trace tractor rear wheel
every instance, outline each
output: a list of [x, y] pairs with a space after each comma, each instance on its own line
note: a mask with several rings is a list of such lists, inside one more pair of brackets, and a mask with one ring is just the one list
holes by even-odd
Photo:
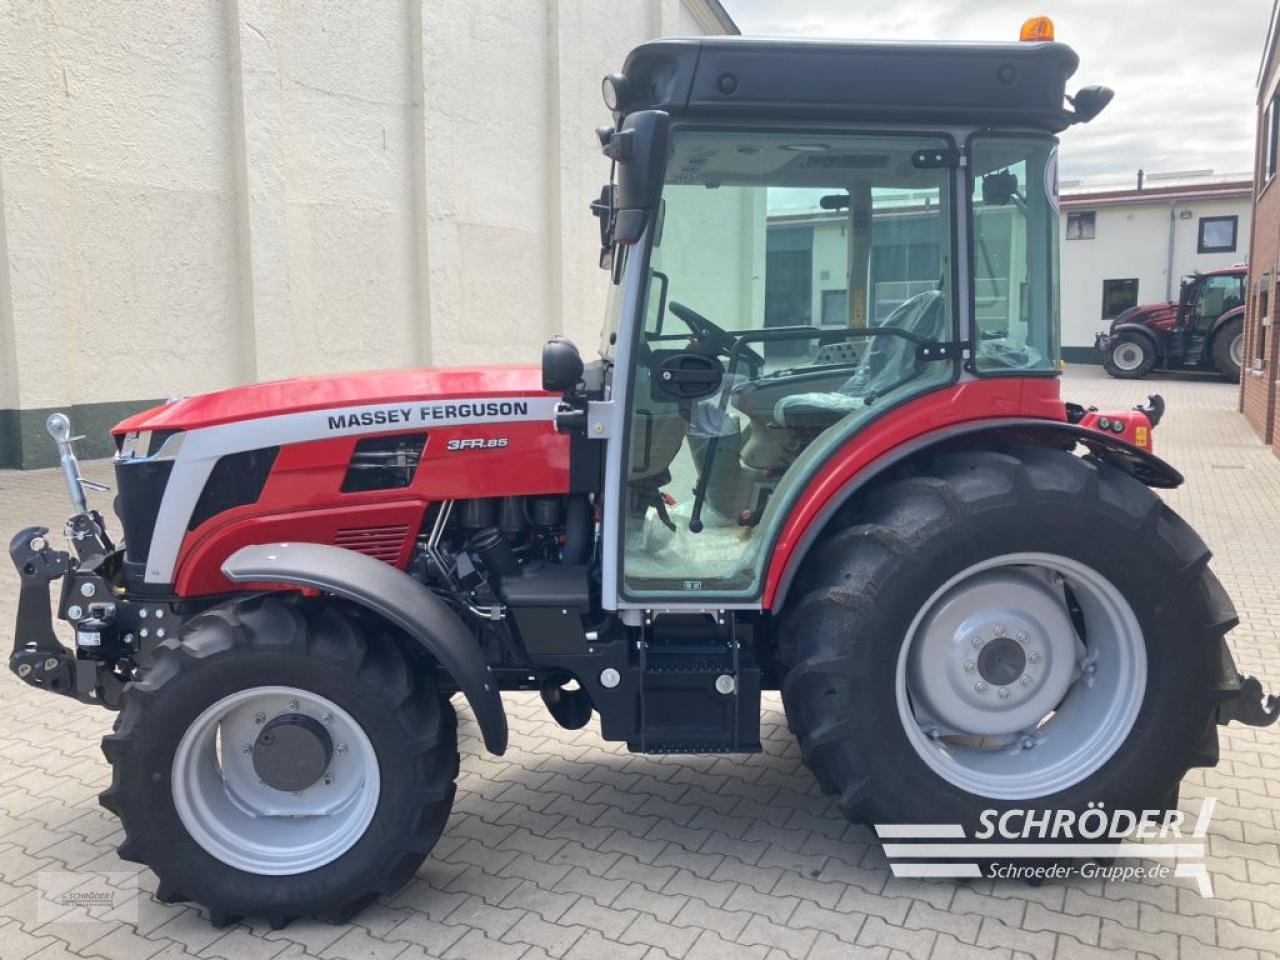
[[1212, 362], [1217, 371], [1226, 379], [1232, 382], [1239, 382], [1243, 360], [1244, 346], [1243, 319], [1238, 317], [1224, 323], [1214, 335], [1211, 347]]
[[1140, 379], [1146, 376], [1155, 366], [1159, 358], [1154, 343], [1148, 338], [1140, 334], [1124, 332], [1116, 336], [1101, 359], [1104, 368], [1111, 376], [1122, 379]]
[[304, 915], [339, 921], [408, 881], [441, 834], [452, 804], [458, 761], [454, 712], [424, 665], [411, 663], [390, 637], [367, 637], [352, 613], [340, 607], [311, 601], [261, 596], [219, 607], [190, 621], [180, 638], [163, 641], [145, 675], [126, 689], [115, 732], [103, 739], [103, 750], [113, 769], [112, 783], [99, 800], [122, 820], [125, 834], [119, 856], [149, 866], [160, 878], [156, 896], [163, 902], [193, 901], [206, 907], [217, 926], [248, 916], [263, 916], [275, 928]]
[[1140, 810], [1168, 807], [1187, 768], [1215, 764], [1218, 750], [1209, 685], [1223, 635], [1235, 622], [1234, 609], [1207, 565], [1210, 553], [1197, 535], [1145, 486], [1116, 468], [1055, 449], [1032, 445], [941, 454], [861, 495], [847, 510], [857, 521], [829, 538], [807, 561], [780, 627], [784, 707], [808, 767], [849, 818], [868, 823], [955, 823], [973, 831], [983, 810], [1021, 808]]

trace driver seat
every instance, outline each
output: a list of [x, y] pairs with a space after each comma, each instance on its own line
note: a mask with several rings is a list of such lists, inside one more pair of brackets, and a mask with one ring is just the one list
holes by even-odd
[[[918, 343], [904, 338], [890, 335], [872, 338], [873, 344], [853, 374], [834, 392], [796, 394], [781, 398], [774, 407], [773, 419], [783, 427], [808, 431], [820, 431], [902, 383], [919, 376], [930, 361], [921, 360], [916, 353]], [[898, 328], [927, 341], [943, 340], [947, 316], [943, 292], [931, 290], [911, 298], [895, 309], [881, 326]]]

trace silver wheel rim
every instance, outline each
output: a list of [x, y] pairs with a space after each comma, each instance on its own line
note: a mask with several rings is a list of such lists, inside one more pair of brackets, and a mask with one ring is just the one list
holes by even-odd
[[1131, 342], [1122, 342], [1115, 347], [1112, 354], [1112, 362], [1116, 368], [1128, 372], [1138, 369], [1144, 361], [1145, 352], [1138, 344]]
[[[1106, 763], [1130, 734], [1142, 704], [1147, 680], [1146, 646], [1136, 616], [1117, 588], [1094, 569], [1060, 555], [1018, 552], [970, 566], [938, 589], [916, 614], [899, 655], [895, 682], [898, 713], [912, 747], [933, 772], [970, 793], [997, 799], [1025, 799], [1055, 793], [1079, 783]], [[1083, 632], [1077, 630], [1067, 604], [1069, 594], [1077, 601]]]
[[[309, 691], [285, 686], [264, 686], [245, 689], [221, 699], [202, 712], [183, 734], [175, 753], [172, 771], [172, 792], [177, 813], [188, 833], [206, 852], [234, 868], [261, 875], [288, 875], [314, 870], [340, 857], [365, 834], [377, 807], [380, 784], [378, 760], [367, 735], [347, 712], [326, 698]], [[287, 713], [305, 715], [323, 723], [334, 745], [331, 760], [322, 777], [309, 787], [293, 793], [275, 789], [259, 780], [249, 750], [267, 721]]]
[[1241, 333], [1233, 337], [1230, 344], [1229, 352], [1232, 363], [1239, 369], [1243, 366], [1243, 334]]

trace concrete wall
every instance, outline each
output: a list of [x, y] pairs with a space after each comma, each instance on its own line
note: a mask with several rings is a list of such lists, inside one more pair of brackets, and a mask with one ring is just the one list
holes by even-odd
[[[1103, 279], [1138, 278], [1138, 303], [1151, 303], [1177, 298], [1180, 278], [1197, 270], [1206, 271], [1246, 261], [1252, 220], [1248, 196], [1230, 199], [1180, 200], [1173, 202], [1174, 251], [1171, 283], [1168, 268], [1170, 201], [1156, 200], [1101, 206], [1077, 205], [1064, 198], [1060, 227], [1062, 340], [1066, 360], [1093, 362], [1092, 349], [1095, 334], [1106, 327], [1102, 317]], [[1237, 251], [1223, 254], [1198, 254], [1199, 218], [1238, 215]], [[1090, 210], [1096, 213], [1095, 239], [1066, 239], [1068, 214]], [[1181, 217], [1184, 210], [1191, 214], [1186, 220]]]
[[292, 3], [287, 0], [10, 0], [0, 3], [0, 464], [48, 462], [40, 421], [50, 408], [71, 408], [80, 429], [96, 436], [122, 412], [158, 398], [276, 377], [367, 368], [537, 360], [542, 340], [557, 331], [594, 344], [607, 284], [595, 266], [598, 234], [587, 205], [609, 173], [592, 131], [608, 118], [598, 94], [600, 76], [619, 67], [631, 46], [653, 36], [721, 32], [729, 25], [707, 0], [391, 0], [374, 4]]

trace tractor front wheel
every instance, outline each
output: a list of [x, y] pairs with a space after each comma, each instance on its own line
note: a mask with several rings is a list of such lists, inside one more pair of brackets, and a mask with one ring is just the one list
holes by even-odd
[[99, 800], [122, 820], [125, 834], [119, 856], [149, 866], [158, 876], [157, 898], [164, 902], [193, 901], [206, 907], [217, 926], [248, 916], [263, 916], [275, 928], [304, 915], [340, 921], [409, 880], [441, 834], [453, 800], [458, 761], [454, 712], [425, 665], [412, 663], [389, 636], [368, 636], [351, 611], [321, 602], [261, 596], [219, 607], [190, 621], [181, 637], [164, 641], [145, 675], [126, 689], [116, 731], [104, 738], [103, 749], [113, 768], [112, 783]]
[[867, 823], [961, 823], [971, 838], [983, 810], [1008, 808], [1140, 810], [1167, 808], [1188, 768], [1216, 762], [1217, 744], [1209, 685], [1223, 635], [1235, 622], [1233, 608], [1207, 565], [1209, 551], [1191, 529], [1141, 483], [1112, 466], [1046, 447], [1018, 446], [1003, 452], [976, 450], [937, 455], [910, 474], [878, 484], [849, 507], [856, 522], [829, 539], [809, 560], [781, 628], [785, 710], [807, 764], [847, 817]]
[[1107, 350], [1101, 357], [1104, 368], [1111, 376], [1122, 379], [1140, 379], [1146, 376], [1155, 366], [1159, 359], [1153, 342], [1144, 335], [1126, 332], [1115, 336]]

